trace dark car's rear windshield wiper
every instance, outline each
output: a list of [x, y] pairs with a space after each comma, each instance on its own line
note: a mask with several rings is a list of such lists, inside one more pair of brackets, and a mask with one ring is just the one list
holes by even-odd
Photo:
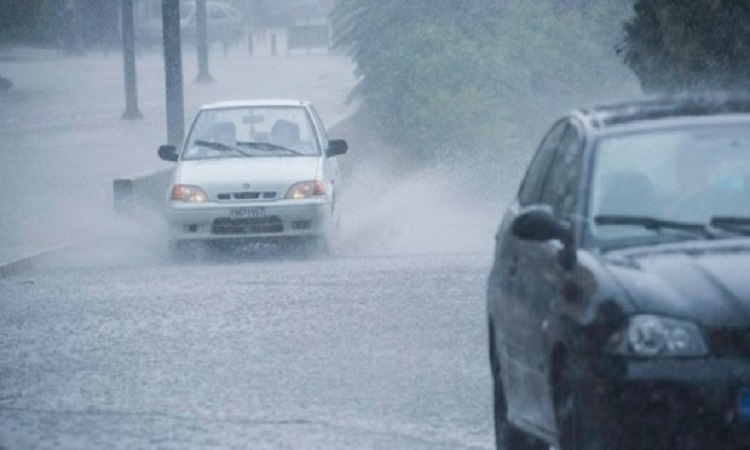
[[285, 151], [291, 153], [295, 155], [303, 155], [303, 154], [295, 150], [282, 146], [266, 142], [245, 141], [237, 143], [242, 146], [245, 146], [264, 151]]
[[734, 217], [726, 216], [719, 216], [711, 218], [710, 225], [715, 228], [733, 233], [750, 236], [750, 217], [744, 217], [738, 216]]
[[250, 154], [237, 147], [226, 144], [220, 142], [200, 140], [196, 140], [192, 142], [197, 146], [210, 148], [218, 151], [222, 151], [226, 152], [233, 151], [241, 154], [248, 157], [254, 156]]
[[594, 218], [594, 222], [598, 225], [626, 225], [643, 227], [648, 230], [658, 231], [666, 229], [684, 231], [707, 238], [714, 238], [715, 236], [710, 227], [704, 224], [699, 223], [665, 220], [647, 216], [609, 215], [599, 215]]

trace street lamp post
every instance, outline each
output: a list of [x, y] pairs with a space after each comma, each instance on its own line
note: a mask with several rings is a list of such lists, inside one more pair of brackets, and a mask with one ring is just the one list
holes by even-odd
[[163, 38], [166, 90], [168, 143], [175, 146], [181, 145], [184, 138], [184, 109], [182, 63], [180, 31], [180, 21], [179, 0], [162, 0]]
[[195, 82], [212, 82], [213, 80], [209, 72], [208, 63], [208, 40], [207, 17], [207, 4], [206, 0], [196, 0], [196, 44], [198, 60], [198, 72]]
[[123, 53], [124, 78], [125, 84], [126, 109], [122, 116], [123, 119], [133, 120], [143, 118], [138, 107], [136, 70], [134, 25], [133, 0], [121, 0], [122, 49]]

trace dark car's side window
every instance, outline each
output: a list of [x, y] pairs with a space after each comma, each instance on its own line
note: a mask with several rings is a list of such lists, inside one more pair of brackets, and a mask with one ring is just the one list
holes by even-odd
[[577, 205], [578, 191], [582, 168], [582, 161], [583, 143], [579, 131], [573, 126], [568, 126], [558, 147], [550, 170], [543, 188], [542, 197], [542, 203], [552, 206], [556, 214], [563, 217], [574, 213]]
[[557, 148], [567, 126], [567, 122], [563, 121], [556, 124], [544, 139], [530, 165], [525, 178], [521, 186], [518, 197], [519, 203], [523, 206], [539, 203], [541, 196], [542, 188]]

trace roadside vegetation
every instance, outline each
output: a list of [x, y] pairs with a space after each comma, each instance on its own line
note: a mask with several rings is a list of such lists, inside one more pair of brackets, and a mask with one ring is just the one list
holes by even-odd
[[626, 25], [625, 61], [639, 78], [645, 91], [652, 92], [673, 92], [710, 89], [735, 90], [748, 90], [750, 83], [750, 2], [729, 0], [692, 0], [688, 2], [672, 0], [638, 0], [635, 4], [635, 15]]
[[417, 167], [468, 160], [475, 170], [493, 172], [510, 159], [525, 160], [555, 117], [571, 108], [633, 97], [641, 93], [668, 92], [701, 89], [746, 88], [750, 69], [750, 5], [727, 0], [544, 0], [465, 0], [459, 5], [451, 0], [380, 0], [339, 0], [333, 15], [337, 45], [351, 53], [357, 66], [359, 85], [352, 95], [360, 98], [387, 141], [404, 152]]
[[567, 109], [622, 91], [624, 86], [638, 85], [615, 51], [624, 38], [623, 24], [631, 15], [632, 5], [621, 0], [602, 0], [583, 2], [548, 0], [524, 1], [466, 0], [458, 8], [454, 0], [414, 0], [405, 5], [402, 0], [339, 0], [333, 15], [337, 44], [351, 53], [357, 66], [360, 82], [353, 95], [362, 98], [388, 142], [401, 147], [419, 166], [470, 158], [524, 150], [527, 154], [528, 142], [537, 140], [554, 116]]

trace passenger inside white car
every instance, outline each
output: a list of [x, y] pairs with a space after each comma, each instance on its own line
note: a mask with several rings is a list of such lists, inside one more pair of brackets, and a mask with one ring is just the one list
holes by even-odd
[[300, 130], [298, 125], [289, 121], [281, 119], [274, 124], [271, 130], [271, 141], [273, 144], [288, 148], [295, 150], [303, 150], [300, 138]]
[[234, 147], [238, 146], [237, 145], [236, 128], [233, 122], [226, 121], [216, 123], [213, 130], [214, 134], [214, 142], [215, 142]]

